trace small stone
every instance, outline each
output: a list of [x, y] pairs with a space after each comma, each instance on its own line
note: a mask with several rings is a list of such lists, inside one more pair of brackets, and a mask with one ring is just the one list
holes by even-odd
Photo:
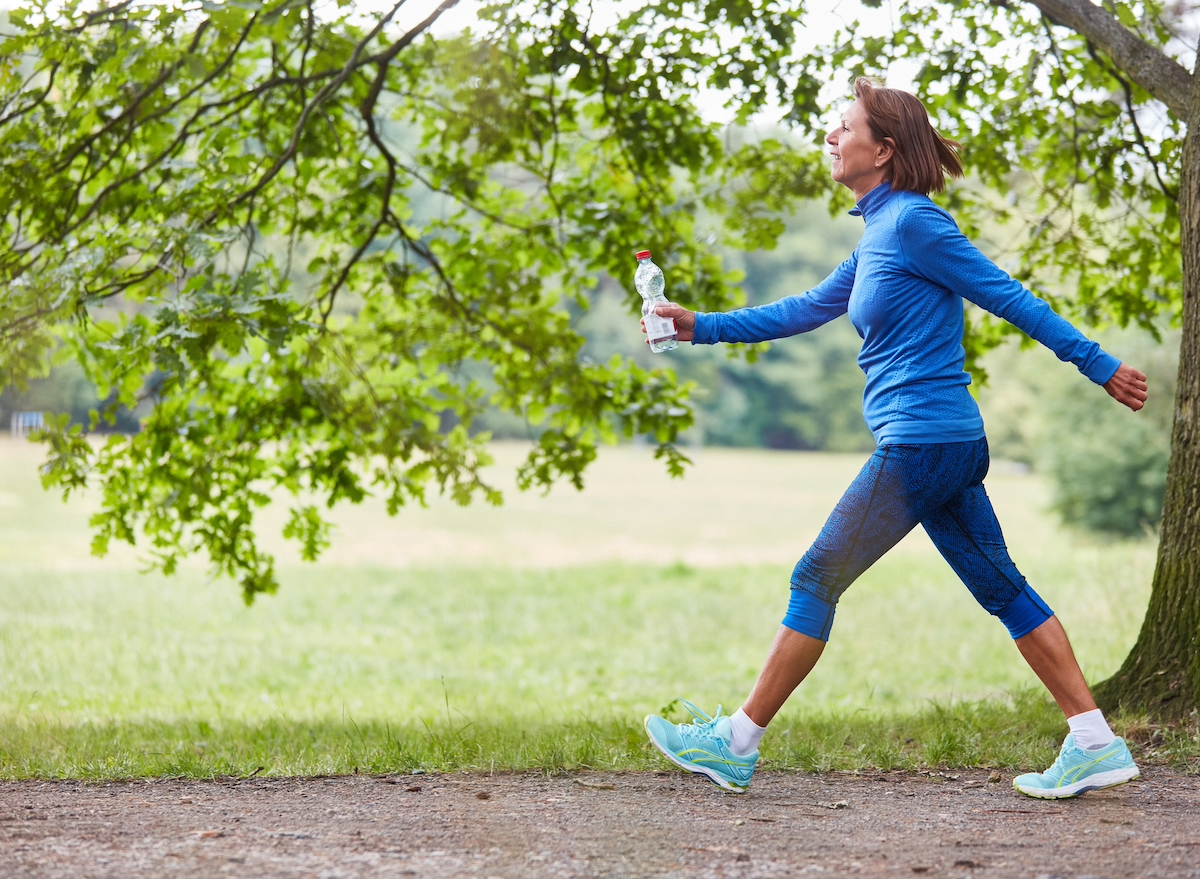
[[741, 826], [745, 824], [744, 820], [739, 818], [734, 821], [735, 826]]
[[203, 830], [201, 831], [193, 831], [199, 838], [205, 839], [216, 838], [224, 836], [223, 830]]
[[425, 770], [421, 769], [413, 769], [410, 774], [416, 776], [425, 774]]

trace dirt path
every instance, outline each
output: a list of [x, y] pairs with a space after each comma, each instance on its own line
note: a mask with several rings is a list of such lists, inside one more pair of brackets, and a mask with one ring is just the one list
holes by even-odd
[[1200, 778], [1152, 768], [1138, 782], [1071, 801], [1040, 802], [1015, 795], [1007, 777], [990, 784], [988, 773], [960, 772], [930, 777], [905, 773], [806, 775], [764, 772], [747, 796], [730, 796], [698, 779], [671, 773], [586, 773], [552, 778], [514, 775], [401, 776], [199, 782], [165, 781], [96, 785], [72, 782], [0, 784], [0, 877], [380, 877], [758, 877], [863, 874], [989, 877], [1200, 877]]

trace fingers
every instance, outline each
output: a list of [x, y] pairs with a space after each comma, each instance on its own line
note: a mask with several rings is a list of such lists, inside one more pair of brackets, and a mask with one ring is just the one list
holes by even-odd
[[673, 304], [657, 305], [655, 311], [657, 315], [673, 319], [678, 330], [690, 333], [695, 328], [696, 317], [695, 313], [683, 307]]
[[1116, 397], [1117, 400], [1135, 412], [1141, 410], [1144, 406], [1147, 398], [1145, 394], [1139, 396], [1132, 393], [1125, 393]]
[[[681, 306], [671, 303], [657, 305], [654, 310], [656, 315], [674, 320], [678, 341], [683, 342], [692, 341], [696, 320], [695, 313]], [[642, 333], [646, 334], [645, 319], [644, 316], [641, 322]], [[649, 342], [648, 338], [644, 341]]]
[[657, 315], [665, 317], [678, 318], [684, 317], [692, 313], [681, 306], [672, 304], [670, 305], [664, 305], [656, 306], [655, 311]]
[[1143, 393], [1148, 390], [1147, 376], [1143, 373], [1133, 368], [1129, 368], [1124, 377], [1124, 383], [1132, 390]]
[[1122, 363], [1110, 381], [1104, 387], [1114, 399], [1136, 412], [1143, 408], [1148, 396], [1148, 389], [1147, 376], [1140, 371], [1126, 364]]
[[1143, 408], [1148, 397], [1147, 387], [1145, 383], [1140, 383], [1140, 387], [1132, 383], [1118, 389], [1117, 399], [1135, 412]]
[[1122, 383], [1125, 399], [1121, 401], [1135, 411], [1141, 409], [1148, 398], [1148, 387], [1147, 376], [1139, 370], [1122, 364], [1123, 379]]

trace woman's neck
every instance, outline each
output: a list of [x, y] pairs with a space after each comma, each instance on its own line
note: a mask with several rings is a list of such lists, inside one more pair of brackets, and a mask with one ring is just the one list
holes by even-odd
[[887, 181], [886, 172], [882, 168], [876, 173], [871, 175], [861, 181], [856, 181], [852, 188], [856, 202], [861, 201], [863, 197], [883, 183]]

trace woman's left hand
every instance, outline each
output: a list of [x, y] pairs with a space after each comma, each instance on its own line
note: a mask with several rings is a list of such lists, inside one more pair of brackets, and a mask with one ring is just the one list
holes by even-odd
[[1143, 408], [1148, 396], [1147, 376], [1141, 372], [1122, 362], [1113, 377], [1103, 386], [1109, 395], [1132, 410], [1137, 411]]
[[[677, 333], [677, 338], [679, 342], [691, 341], [694, 337], [696, 318], [695, 313], [673, 303], [656, 306], [655, 313], [661, 317], [666, 317], [674, 320]], [[641, 323], [641, 332], [646, 333], [644, 318]], [[646, 343], [649, 344], [649, 339], [645, 339]]]

